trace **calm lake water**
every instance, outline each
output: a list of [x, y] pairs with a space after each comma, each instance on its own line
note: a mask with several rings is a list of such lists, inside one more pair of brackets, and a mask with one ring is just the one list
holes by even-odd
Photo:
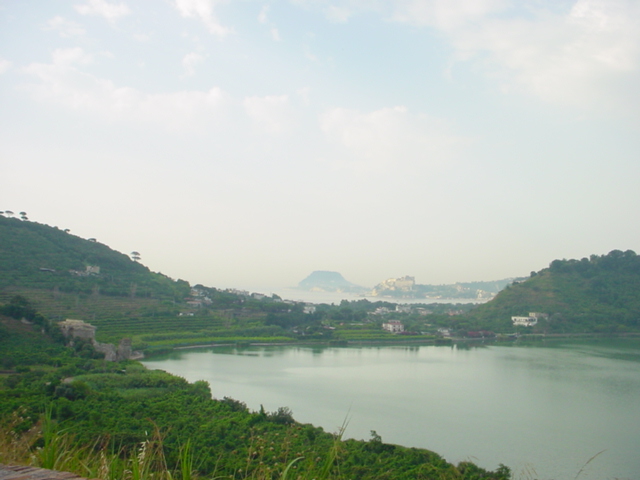
[[584, 465], [578, 479], [640, 479], [640, 340], [616, 340], [560, 342], [535, 346], [484, 346], [471, 348], [423, 346], [340, 348], [285, 347], [217, 348], [178, 351], [166, 356], [143, 361], [149, 368], [165, 370], [191, 381], [207, 380], [216, 399], [226, 396], [243, 401], [253, 410], [259, 410], [261, 403], [268, 412], [283, 406], [290, 407], [297, 421], [321, 426], [328, 431], [337, 431], [345, 419], [349, 420], [345, 436], [369, 440], [371, 430], [375, 430], [385, 442], [431, 449], [452, 462], [470, 460], [486, 468], [494, 468], [503, 463], [511, 467], [516, 479], [574, 479]]

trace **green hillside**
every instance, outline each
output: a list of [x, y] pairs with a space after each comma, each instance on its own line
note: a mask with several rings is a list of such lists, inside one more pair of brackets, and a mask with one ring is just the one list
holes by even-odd
[[606, 255], [596, 255], [578, 260], [554, 260], [549, 267], [533, 274], [525, 281], [508, 286], [491, 301], [471, 311], [464, 320], [470, 327], [481, 327], [499, 332], [515, 331], [510, 316], [526, 316], [531, 312], [547, 313], [550, 318], [541, 320], [534, 327], [518, 327], [522, 332], [573, 333], [587, 332], [610, 333], [640, 330], [640, 256], [631, 250], [625, 251], [615, 250]]
[[24, 297], [36, 309], [53, 322], [67, 318], [82, 319], [97, 327], [96, 337], [98, 341], [116, 343], [124, 337], [132, 338], [135, 347], [140, 349], [202, 343], [248, 341], [275, 341], [292, 340], [279, 325], [295, 309], [299, 318], [302, 314], [301, 307], [296, 308], [270, 297], [251, 298], [198, 285], [192, 289], [188, 282], [180, 280], [175, 281], [164, 275], [152, 272], [145, 266], [99, 242], [83, 239], [55, 227], [0, 215], [0, 305], [9, 303], [17, 296]]
[[13, 287], [56, 290], [56, 291], [115, 296], [132, 296], [154, 298], [182, 299], [189, 294], [189, 286], [187, 282], [173, 280], [161, 274], [150, 272], [148, 268], [126, 256], [94, 240], [86, 240], [54, 227], [33, 222], [0, 216], [0, 290]]

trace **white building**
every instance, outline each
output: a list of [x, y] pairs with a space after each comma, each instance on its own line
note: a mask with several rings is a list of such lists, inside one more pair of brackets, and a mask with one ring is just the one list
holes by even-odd
[[514, 326], [522, 326], [529, 327], [537, 324], [537, 318], [530, 316], [512, 316], [511, 318]]
[[392, 333], [399, 333], [404, 332], [404, 326], [400, 321], [396, 320], [390, 320], [389, 322], [385, 323], [382, 324], [382, 328]]

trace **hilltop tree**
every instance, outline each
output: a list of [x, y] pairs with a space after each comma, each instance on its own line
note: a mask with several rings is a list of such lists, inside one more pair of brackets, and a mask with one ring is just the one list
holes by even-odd
[[139, 261], [141, 257], [140, 253], [136, 251], [132, 251], [130, 255], [133, 260], [135, 261]]

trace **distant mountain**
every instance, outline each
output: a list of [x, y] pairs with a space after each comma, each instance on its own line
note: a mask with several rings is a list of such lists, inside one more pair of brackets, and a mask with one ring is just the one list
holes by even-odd
[[493, 299], [471, 311], [462, 319], [471, 329], [481, 326], [500, 332], [514, 330], [512, 316], [528, 317], [533, 312], [539, 319], [533, 327], [521, 327], [523, 331], [535, 333], [571, 333], [588, 332], [615, 333], [640, 330], [640, 256], [630, 250], [625, 251], [615, 250], [606, 255], [595, 255], [579, 260], [554, 260], [548, 268], [532, 273], [528, 279], [508, 286]]
[[338, 272], [326, 271], [314, 271], [307, 277], [298, 284], [298, 288], [310, 291], [337, 292], [342, 292], [359, 293], [364, 292], [368, 289], [364, 288], [348, 281]]

